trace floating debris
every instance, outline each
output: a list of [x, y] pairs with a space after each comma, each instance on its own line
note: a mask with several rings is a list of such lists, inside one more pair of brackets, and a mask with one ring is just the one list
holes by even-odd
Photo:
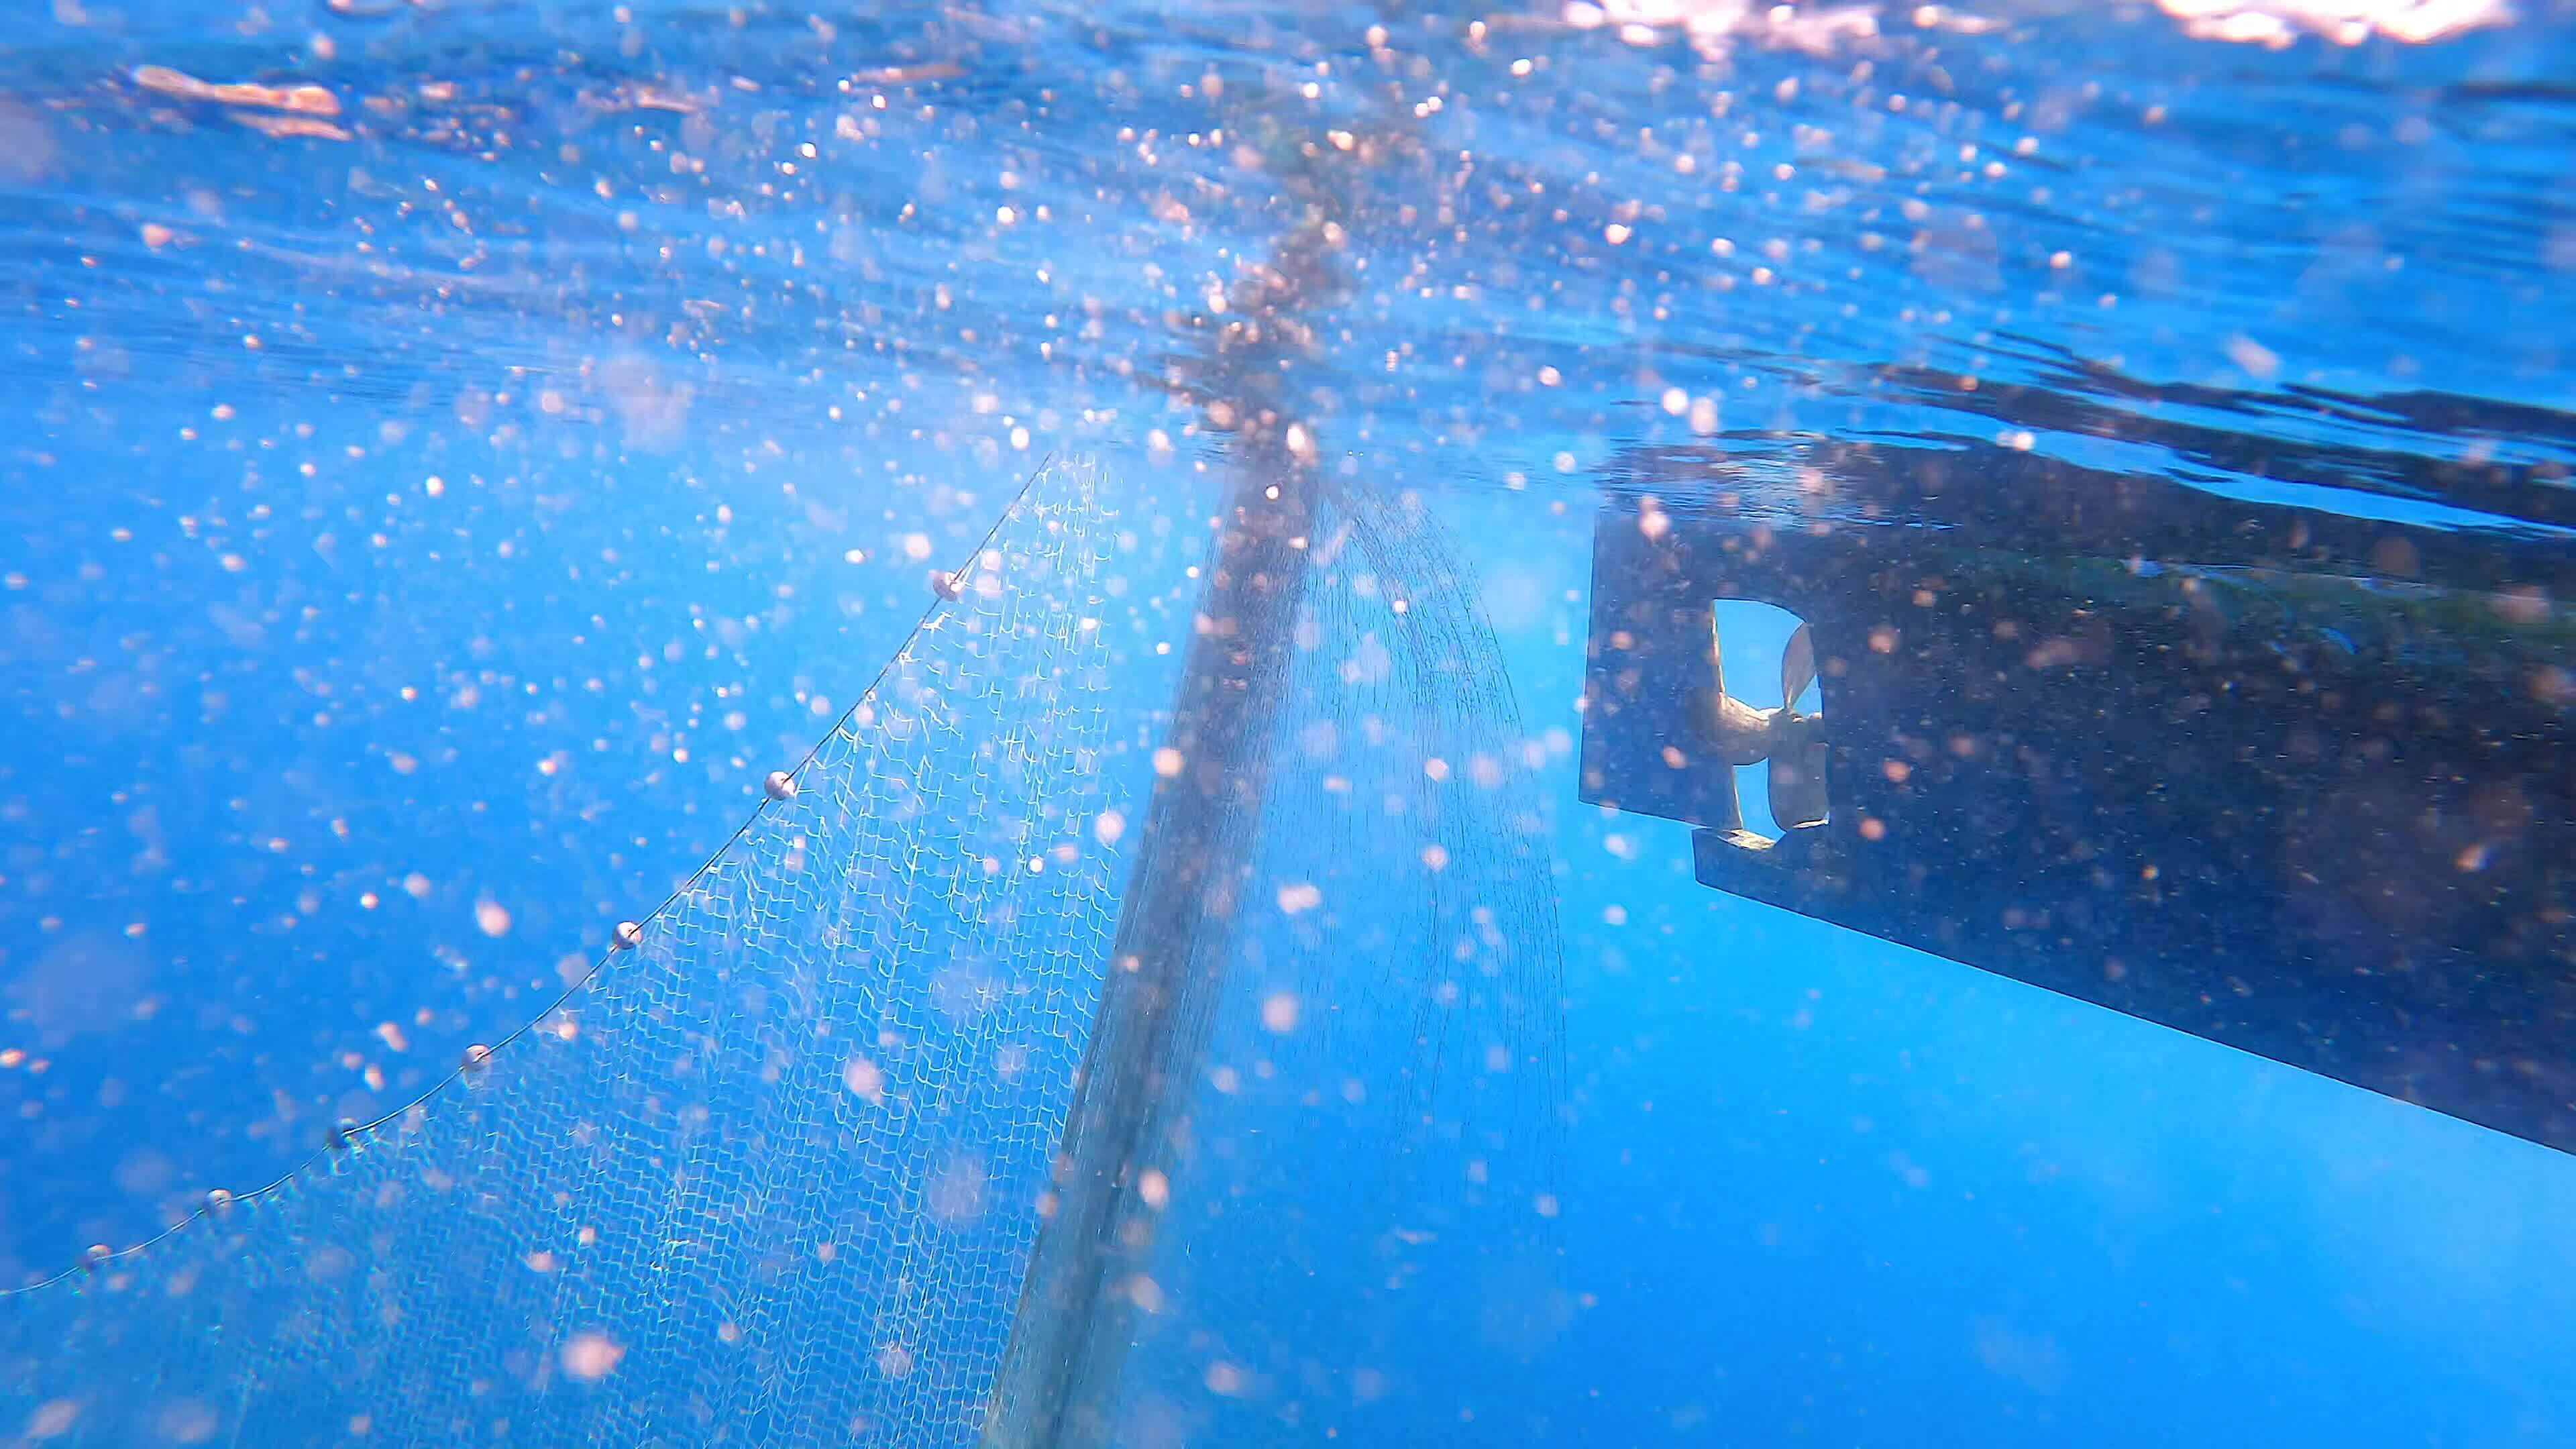
[[210, 83], [166, 66], [149, 65], [137, 68], [131, 75], [135, 83], [147, 90], [185, 100], [232, 106], [248, 106], [328, 118], [341, 114], [342, 106], [336, 95], [327, 88], [311, 83], [277, 86], [248, 83]]

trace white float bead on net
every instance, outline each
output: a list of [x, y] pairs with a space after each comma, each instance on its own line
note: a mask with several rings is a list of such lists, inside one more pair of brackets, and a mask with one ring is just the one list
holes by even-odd
[[468, 1046], [464, 1051], [461, 1064], [464, 1071], [469, 1074], [479, 1073], [488, 1063], [492, 1054], [490, 1046], [478, 1043]]
[[777, 802], [791, 801], [796, 795], [798, 788], [793, 776], [788, 771], [772, 771], [766, 778], [764, 786], [768, 799]]
[[618, 950], [631, 950], [640, 944], [642, 937], [642, 925], [633, 921], [625, 921], [619, 923], [615, 928], [612, 939], [614, 948]]
[[928, 577], [932, 591], [943, 599], [953, 601], [961, 597], [963, 588], [962, 581], [958, 574], [943, 570], [933, 570]]
[[347, 1151], [353, 1144], [353, 1139], [359, 1128], [359, 1124], [352, 1119], [342, 1118], [330, 1129], [329, 1144], [334, 1151]]
[[113, 1251], [106, 1243], [92, 1244], [83, 1252], [81, 1264], [84, 1270], [93, 1271], [102, 1266], [113, 1257]]
[[227, 1211], [234, 1202], [234, 1196], [228, 1190], [217, 1188], [208, 1191], [206, 1195], [206, 1204], [209, 1210], [219, 1213]]

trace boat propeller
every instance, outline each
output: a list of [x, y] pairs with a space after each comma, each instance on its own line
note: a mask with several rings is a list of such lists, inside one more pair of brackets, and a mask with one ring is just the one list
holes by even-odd
[[1814, 683], [1817, 674], [1811, 626], [1801, 622], [1783, 650], [1780, 676], [1783, 704], [1775, 709], [1757, 709], [1726, 693], [1712, 622], [1712, 661], [1717, 664], [1716, 687], [1703, 695], [1697, 714], [1706, 742], [1729, 767], [1769, 762], [1768, 799], [1773, 820], [1782, 831], [1822, 823], [1828, 816], [1827, 753], [1821, 714], [1797, 713], [1794, 702]]

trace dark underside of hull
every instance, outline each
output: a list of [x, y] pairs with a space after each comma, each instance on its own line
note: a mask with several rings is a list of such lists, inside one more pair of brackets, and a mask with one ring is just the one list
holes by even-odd
[[[2075, 468], [2007, 450], [1852, 447], [1818, 455], [1797, 514], [1714, 454], [1680, 450], [1635, 456], [1597, 518], [1583, 796], [1693, 825], [1700, 882], [2024, 981], [2567, 1151], [2576, 1144], [2576, 811], [2568, 760], [2576, 620], [2561, 608], [2571, 550], [2538, 532], [2469, 533], [2219, 498], [2166, 480]], [[1707, 758], [1689, 700], [1717, 679], [1711, 609], [1724, 598], [1772, 603], [1810, 624], [1822, 694], [1830, 818], [1770, 841], [1741, 829], [1732, 770]]]

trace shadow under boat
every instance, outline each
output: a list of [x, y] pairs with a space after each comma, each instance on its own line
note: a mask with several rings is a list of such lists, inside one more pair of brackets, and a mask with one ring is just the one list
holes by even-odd
[[[2222, 498], [2161, 478], [2075, 467], [2012, 449], [1820, 446], [1798, 484], [1759, 485], [1732, 454], [1699, 446], [1640, 450], [1618, 459], [1596, 522], [1581, 795], [1587, 801], [1690, 824], [1700, 883], [1949, 958], [2551, 1146], [2576, 1151], [2576, 802], [2568, 754], [2576, 695], [2576, 613], [2553, 603], [2576, 584], [2576, 549], [2547, 529], [2480, 533]], [[1755, 710], [1726, 692], [1762, 662], [1724, 653], [1717, 601], [1767, 602], [1804, 621], [1781, 662], [1792, 704], [1811, 673], [1822, 700], [1813, 713]], [[1735, 767], [1768, 762], [1776, 838], [1745, 828]]]

